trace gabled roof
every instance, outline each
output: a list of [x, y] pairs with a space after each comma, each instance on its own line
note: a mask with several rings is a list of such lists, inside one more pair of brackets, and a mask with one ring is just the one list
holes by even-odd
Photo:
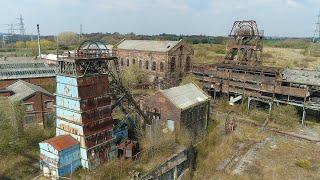
[[69, 148], [78, 144], [80, 143], [70, 135], [60, 135], [62, 136], [57, 136], [50, 139], [44, 141], [44, 143], [47, 143], [54, 147], [57, 151], [61, 151]]
[[37, 92], [41, 92], [50, 96], [52, 96], [52, 94], [47, 91], [39, 86], [34, 85], [29, 83], [22, 80], [19, 80], [17, 81], [6, 88], [6, 89], [11, 91], [15, 94], [9, 97], [9, 99], [13, 101], [21, 101], [31, 96]]
[[180, 42], [182, 41], [164, 41], [146, 40], [124, 40], [117, 45], [118, 50], [119, 49], [134, 50], [147, 51], [166, 52], [170, 51], [173, 48]]
[[206, 93], [193, 83], [190, 83], [188, 84], [176, 87], [170, 88], [171, 89], [161, 90], [161, 91], [164, 95], [167, 98], [177, 107], [181, 109], [186, 109], [190, 107], [209, 100], [210, 98]]

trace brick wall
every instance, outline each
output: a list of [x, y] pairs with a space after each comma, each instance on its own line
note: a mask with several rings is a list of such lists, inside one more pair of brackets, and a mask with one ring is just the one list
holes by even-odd
[[[32, 84], [38, 85], [44, 88], [45, 86], [50, 85], [54, 86], [56, 83], [55, 77], [43, 77], [39, 78], [31, 78], [21, 79]], [[0, 89], [6, 88], [8, 86], [16, 82], [19, 79], [9, 79], [7, 80], [0, 80]]]
[[54, 96], [50, 96], [40, 92], [37, 92], [36, 94], [29, 98], [23, 101], [24, 105], [25, 103], [27, 107], [29, 105], [27, 104], [32, 104], [33, 108], [34, 109], [30, 111], [29, 112], [27, 108], [26, 115], [27, 116], [35, 116], [36, 123], [40, 124], [44, 124], [45, 120], [46, 120], [45, 115], [46, 117], [46, 113], [50, 113], [54, 112], [54, 107], [52, 106], [51, 108], [47, 108], [46, 105], [47, 102], [54, 102]]
[[156, 111], [160, 112], [161, 119], [161, 123], [164, 124], [166, 123], [168, 119], [175, 121], [175, 129], [180, 129], [181, 127], [189, 131], [190, 135], [196, 139], [196, 137], [200, 137], [200, 135], [204, 133], [205, 129], [207, 128], [207, 124], [209, 115], [210, 101], [207, 101], [196, 105], [182, 111], [178, 108], [170, 101], [160, 92], [155, 93], [157, 94], [151, 96], [144, 99], [142, 107], [144, 111], [152, 111], [152, 112]]
[[194, 51], [191, 48], [185, 45], [186, 44], [182, 42], [178, 44], [178, 45], [167, 52], [142, 51], [135, 50], [117, 49], [116, 56], [119, 57], [119, 62], [121, 69], [124, 69], [131, 66], [135, 64], [139, 67], [144, 69], [151, 73], [152, 79], [156, 78], [157, 76], [160, 80], [165, 78], [176, 79], [181, 78], [192, 69]]

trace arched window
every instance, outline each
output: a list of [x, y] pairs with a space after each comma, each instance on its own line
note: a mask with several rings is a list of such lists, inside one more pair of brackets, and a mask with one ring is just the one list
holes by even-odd
[[160, 72], [164, 72], [164, 63], [162, 62], [160, 62]]
[[133, 66], [136, 62], [136, 60], [134, 58], [132, 61]]
[[143, 61], [139, 60], [139, 68], [142, 68], [142, 62]]
[[185, 71], [188, 72], [191, 70], [191, 58], [188, 56], [186, 60], [186, 64]]
[[156, 71], [156, 62], [154, 62], [156, 61], [152, 62], [152, 70], [155, 71]]
[[172, 57], [170, 63], [170, 71], [171, 73], [175, 72], [176, 62], [176, 61], [175, 57]]
[[121, 58], [120, 63], [121, 66], [124, 66], [124, 63], [123, 58]]
[[128, 58], [127, 60], [127, 66], [131, 65], [130, 64], [130, 62]]
[[149, 61], [145, 61], [145, 68], [148, 69], [149, 69]]

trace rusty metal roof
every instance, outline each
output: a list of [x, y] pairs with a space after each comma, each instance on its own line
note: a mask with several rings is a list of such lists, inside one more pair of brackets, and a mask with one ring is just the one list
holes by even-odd
[[210, 99], [210, 98], [204, 91], [194, 84], [192, 83], [190, 83], [188, 84], [176, 87], [170, 88], [171, 89], [161, 90], [161, 91], [175, 106], [181, 109], [186, 109], [190, 107], [206, 101]]
[[181, 40], [179, 41], [164, 41], [146, 40], [123, 40], [117, 47], [118, 49], [135, 50], [147, 51], [166, 52], [167, 52], [176, 46]]
[[62, 136], [57, 136], [50, 139], [44, 141], [44, 142], [49, 144], [54, 147], [57, 151], [61, 151], [69, 148], [78, 144], [80, 143], [70, 135], [60, 135]]

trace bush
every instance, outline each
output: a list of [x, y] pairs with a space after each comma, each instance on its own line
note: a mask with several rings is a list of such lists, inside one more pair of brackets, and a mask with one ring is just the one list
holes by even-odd
[[312, 164], [309, 160], [303, 159], [298, 160], [295, 164], [299, 167], [304, 168], [302, 169], [307, 169], [308, 170], [312, 168]]

